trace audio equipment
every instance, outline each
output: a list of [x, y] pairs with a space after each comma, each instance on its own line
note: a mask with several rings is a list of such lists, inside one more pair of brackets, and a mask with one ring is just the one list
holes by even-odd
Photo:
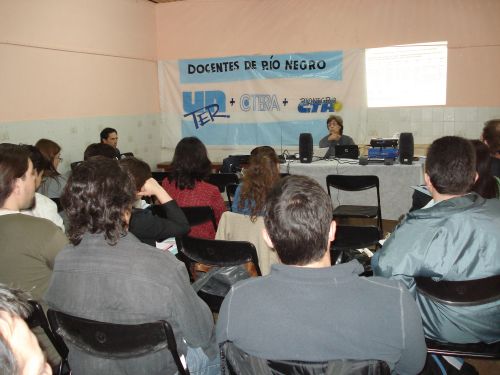
[[399, 140], [399, 160], [401, 164], [412, 164], [414, 153], [414, 139], [412, 133], [401, 133]]
[[300, 162], [303, 163], [311, 163], [313, 154], [313, 138], [311, 133], [301, 133], [299, 137], [299, 150]]

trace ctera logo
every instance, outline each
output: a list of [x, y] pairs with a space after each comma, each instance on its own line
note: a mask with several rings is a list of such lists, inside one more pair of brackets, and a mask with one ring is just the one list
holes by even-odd
[[[226, 111], [226, 98], [224, 92], [220, 91], [197, 91], [193, 92], [183, 92], [183, 103], [184, 117], [192, 116], [195, 127], [197, 129], [209, 122], [214, 122], [216, 118], [229, 118], [229, 115], [223, 115], [217, 113]], [[194, 102], [193, 99], [193, 93], [194, 95]]]

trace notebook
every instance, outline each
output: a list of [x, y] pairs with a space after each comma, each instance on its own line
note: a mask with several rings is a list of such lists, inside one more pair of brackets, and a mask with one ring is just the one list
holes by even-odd
[[359, 155], [359, 149], [357, 145], [339, 145], [335, 146], [335, 157], [337, 158], [358, 159]]

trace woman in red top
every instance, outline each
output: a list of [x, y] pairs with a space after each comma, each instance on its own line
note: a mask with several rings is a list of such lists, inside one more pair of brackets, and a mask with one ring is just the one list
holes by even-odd
[[[188, 137], [183, 139], [177, 144], [172, 163], [170, 176], [163, 180], [162, 185], [167, 192], [177, 203], [180, 207], [193, 206], [209, 206], [213, 209], [217, 224], [226, 208], [224, 201], [217, 187], [204, 181], [211, 172], [211, 163], [207, 155], [207, 151], [205, 146], [197, 137]], [[189, 235], [193, 237], [198, 237], [211, 239], [215, 239], [215, 231], [211, 222], [208, 222], [192, 227]]]

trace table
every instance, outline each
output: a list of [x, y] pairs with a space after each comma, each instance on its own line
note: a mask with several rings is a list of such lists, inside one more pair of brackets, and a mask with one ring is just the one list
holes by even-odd
[[[382, 164], [370, 164], [365, 166], [359, 165], [357, 161], [345, 159], [325, 160], [315, 161], [309, 164], [293, 161], [280, 165], [280, 172], [308, 176], [317, 180], [326, 191], [326, 176], [330, 174], [353, 175], [374, 175], [379, 176], [382, 218], [390, 220], [398, 220], [400, 216], [408, 212], [412, 203], [413, 186], [423, 184], [423, 164], [417, 163], [410, 165], [395, 164], [389, 166]], [[358, 192], [349, 192], [332, 189], [331, 194], [334, 207], [340, 204], [365, 204], [372, 205], [376, 204], [376, 189]]]

